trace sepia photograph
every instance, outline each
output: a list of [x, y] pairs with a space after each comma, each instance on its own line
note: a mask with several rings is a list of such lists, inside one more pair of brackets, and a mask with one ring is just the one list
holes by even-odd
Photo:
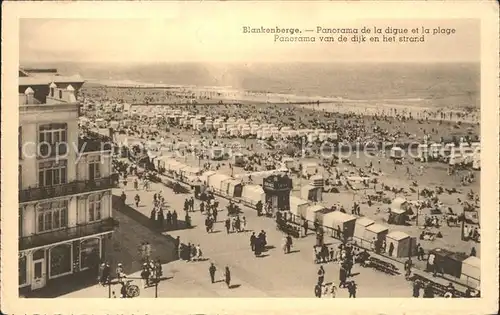
[[[499, 234], [487, 221], [498, 216], [498, 194], [485, 202], [484, 186], [498, 186], [498, 165], [491, 166], [485, 174], [485, 132], [495, 135], [490, 161], [498, 160], [498, 127], [480, 123], [484, 114], [498, 117], [498, 98], [485, 113], [485, 97], [482, 84], [485, 77], [481, 17], [426, 19], [421, 16], [403, 19], [372, 17], [335, 20], [314, 10], [314, 20], [294, 9], [286, 19], [270, 9], [257, 18], [243, 15], [244, 5], [233, 11], [221, 5], [200, 6], [176, 5], [168, 17], [70, 17], [44, 15], [18, 18], [17, 67], [18, 103], [16, 119], [18, 126], [18, 239], [18, 298], [22, 300], [88, 298], [112, 299], [175, 298], [335, 298], [481, 299], [484, 295], [481, 275], [489, 282], [481, 263], [498, 264], [498, 252], [487, 252], [482, 236]], [[7, 184], [15, 195], [14, 180], [2, 178], [2, 202]], [[2, 146], [15, 141], [9, 126], [9, 136], [2, 127]], [[2, 153], [2, 176], [6, 167], [12, 174], [14, 159], [7, 166]], [[3, 234], [2, 250], [7, 239], [16, 240]]]

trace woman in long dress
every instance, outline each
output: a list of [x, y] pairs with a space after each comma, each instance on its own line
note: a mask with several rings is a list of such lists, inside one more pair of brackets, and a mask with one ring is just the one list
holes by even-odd
[[225, 278], [225, 282], [228, 288], [230, 287], [231, 277], [230, 271], [228, 266], [225, 267], [225, 272], [224, 274]]

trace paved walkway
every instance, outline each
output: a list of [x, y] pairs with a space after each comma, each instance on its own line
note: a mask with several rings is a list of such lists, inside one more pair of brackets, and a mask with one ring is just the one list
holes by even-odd
[[[163, 233], [155, 232], [147, 226], [154, 193], [161, 190], [171, 209], [176, 209], [181, 219], [184, 215], [183, 206], [184, 199], [190, 195], [177, 195], [161, 184], [152, 184], [151, 191], [135, 190], [131, 186], [125, 191], [127, 195], [127, 206], [134, 208], [133, 199], [136, 193], [140, 195], [142, 204], [133, 215], [130, 211], [115, 211], [115, 218], [121, 223], [114, 236], [108, 257], [113, 264], [120, 260], [124, 265], [126, 272], [132, 276], [139, 276], [138, 247], [142, 241], [149, 241], [152, 245], [154, 258], [158, 257], [167, 262], [173, 258], [171, 239], [179, 236], [182, 242], [200, 244], [205, 257], [210, 260], [199, 262], [174, 261], [164, 264], [164, 273], [167, 279], [160, 282], [158, 289], [158, 297], [314, 297], [313, 289], [316, 282], [318, 265], [313, 264], [313, 252], [314, 236], [294, 240], [294, 252], [286, 255], [281, 250], [283, 234], [277, 231], [273, 219], [257, 216], [255, 210], [243, 207], [244, 214], [247, 219], [247, 229], [256, 231], [265, 230], [270, 248], [264, 257], [258, 258], [254, 256], [249, 246], [250, 231], [227, 235], [222, 222], [215, 224], [214, 233], [207, 234], [204, 227], [204, 216], [199, 212], [190, 213], [194, 228]], [[353, 269], [354, 280], [358, 283], [358, 297], [411, 297], [411, 286], [402, 275], [390, 276], [372, 269], [365, 269], [356, 265]], [[212, 260], [218, 268], [216, 278], [222, 279], [222, 271], [226, 265], [231, 269], [233, 289], [228, 289], [223, 281], [211, 285], [207, 269]], [[108, 288], [96, 285], [64, 295], [66, 297], [108, 297]], [[326, 274], [325, 281], [338, 283], [339, 264], [330, 263], [325, 266]], [[154, 297], [156, 290], [152, 287], [141, 291], [141, 297]], [[348, 297], [347, 290], [340, 289], [337, 297]], [[219, 199], [221, 210], [229, 203], [224, 199]], [[225, 219], [226, 213], [224, 209], [219, 216], [221, 222]], [[121, 195], [122, 188], [112, 192], [116, 195]], [[119, 291], [117, 286], [112, 290]]]

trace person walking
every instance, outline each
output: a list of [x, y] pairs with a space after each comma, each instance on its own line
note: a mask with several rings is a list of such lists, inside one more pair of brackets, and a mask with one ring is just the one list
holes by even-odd
[[230, 288], [231, 279], [231, 275], [230, 270], [228, 266], [225, 267], [225, 272], [224, 274], [225, 278], [225, 282], [228, 288]]
[[135, 197], [136, 198], [134, 198], [136, 206], [137, 207], [139, 207], [140, 199], [140, 197], [137, 193]]
[[252, 235], [250, 237], [250, 242], [251, 250], [254, 252], [256, 248], [256, 243], [257, 237], [255, 236], [255, 232], [252, 232]]
[[324, 281], [325, 271], [322, 265], [321, 265], [319, 269], [317, 275], [318, 273], [318, 284], [322, 285]]
[[357, 283], [356, 285], [355, 281], [350, 281], [348, 285], [349, 297], [350, 298], [356, 298], [357, 287]]
[[213, 262], [212, 262], [209, 268], [209, 274], [211, 279], [211, 283], [215, 283], [215, 274], [217, 269], [216, 268]]
[[225, 226], [227, 234], [231, 233], [230, 232], [231, 225], [231, 221], [229, 217], [225, 220]]
[[315, 286], [314, 290], [315, 294], [315, 295], [317, 298], [321, 298], [322, 290], [321, 286], [318, 282]]
[[149, 281], [150, 273], [147, 263], [144, 263], [143, 266], [141, 273], [141, 281], [143, 289], [144, 289], [149, 285]]

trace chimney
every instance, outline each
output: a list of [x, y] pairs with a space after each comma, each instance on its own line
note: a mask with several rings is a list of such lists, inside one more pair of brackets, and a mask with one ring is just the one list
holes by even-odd
[[67, 90], [67, 94], [68, 96], [67, 101], [71, 103], [77, 102], [75, 94], [75, 89], [71, 86], [73, 85], [68, 85]]
[[55, 90], [57, 87], [57, 85], [53, 82], [49, 85], [50, 91], [50, 97], [53, 98], [55, 94]]
[[26, 104], [34, 104], [34, 90], [30, 87], [28, 87], [25, 91], [24, 93], [26, 97]]

